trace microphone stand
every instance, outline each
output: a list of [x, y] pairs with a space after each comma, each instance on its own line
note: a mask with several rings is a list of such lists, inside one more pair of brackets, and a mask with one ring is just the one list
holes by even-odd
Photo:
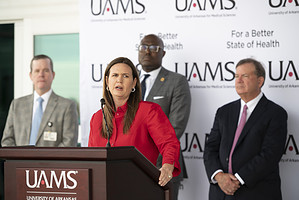
[[110, 140], [110, 135], [106, 119], [103, 107], [104, 103], [105, 105], [105, 100], [103, 97], [101, 100], [101, 107], [104, 120], [107, 132], [107, 137], [108, 135], [107, 141], [108, 139], [106, 146], [107, 147], [111, 147]]

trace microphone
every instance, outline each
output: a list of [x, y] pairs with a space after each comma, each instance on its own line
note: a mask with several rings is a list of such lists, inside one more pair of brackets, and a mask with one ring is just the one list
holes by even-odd
[[111, 147], [110, 140], [110, 136], [108, 127], [106, 119], [104, 112], [103, 105], [105, 105], [105, 100], [103, 97], [100, 101], [101, 103], [101, 107], [104, 120], [107, 132], [108, 139], [107, 137], [108, 140], [106, 146], [107, 147]]

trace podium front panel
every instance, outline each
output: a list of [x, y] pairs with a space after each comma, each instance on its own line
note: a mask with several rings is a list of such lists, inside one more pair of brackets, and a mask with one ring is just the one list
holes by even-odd
[[4, 167], [4, 184], [5, 200], [19, 199], [34, 200], [38, 199], [41, 200], [77, 200], [81, 199], [98, 200], [141, 200], [139, 199], [148, 200], [171, 200], [171, 183], [163, 187], [158, 186], [159, 170], [151, 163], [134, 147], [96, 148], [88, 148], [84, 147], [78, 148], [22, 147], [5, 147], [0, 149], [0, 158], [5, 160]]
[[[10, 185], [5, 185], [5, 199], [43, 199], [47, 200], [64, 199], [76, 200], [83, 199], [107, 199], [106, 188], [106, 166], [105, 162], [86, 162], [66, 161], [68, 162], [60, 161], [6, 161], [4, 170], [5, 172], [5, 177], [4, 181]], [[27, 178], [27, 184], [26, 181], [26, 176], [32, 176]], [[92, 178], [97, 176], [97, 179]]]

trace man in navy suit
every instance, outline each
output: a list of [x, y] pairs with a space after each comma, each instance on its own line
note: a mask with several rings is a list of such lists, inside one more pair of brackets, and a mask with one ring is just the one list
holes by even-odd
[[[234, 101], [223, 106], [218, 109], [215, 118], [214, 123], [205, 145], [204, 158], [204, 162], [208, 178], [210, 182], [209, 200], [223, 200], [227, 199], [244, 200], [282, 200], [281, 187], [281, 182], [279, 172], [279, 162], [283, 154], [286, 140], [287, 130], [287, 113], [282, 107], [267, 99], [261, 90], [265, 80], [265, 71], [261, 63], [253, 59], [249, 58], [239, 61], [236, 67], [235, 82], [235, 89], [241, 99]], [[244, 122], [245, 124], [238, 139], [235, 135], [236, 130], [243, 117], [243, 110], [248, 111]], [[233, 144], [235, 139], [235, 146]]]
[[[140, 74], [140, 79], [142, 83], [146, 76], [148, 76], [145, 81], [146, 87], [143, 100], [154, 102], [160, 105], [162, 109], [169, 119], [176, 133], [177, 138], [180, 139], [184, 132], [188, 121], [191, 103], [191, 96], [188, 82], [183, 75], [170, 71], [162, 67], [162, 60], [165, 54], [164, 45], [163, 41], [157, 35], [149, 34], [144, 37], [140, 42], [138, 58], [139, 59], [139, 63], [142, 67]], [[179, 176], [172, 178], [173, 188], [173, 200], [177, 199], [180, 184], [183, 178], [187, 178], [187, 173], [182, 153], [181, 151], [180, 156], [181, 173]], [[160, 155], [157, 161], [157, 167], [162, 168], [162, 156]]]

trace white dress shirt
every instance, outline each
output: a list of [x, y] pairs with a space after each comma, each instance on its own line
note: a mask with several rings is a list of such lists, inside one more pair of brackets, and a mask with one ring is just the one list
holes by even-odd
[[159, 67], [159, 68], [150, 72], [146, 72], [142, 69], [141, 68], [140, 78], [140, 82], [142, 82], [144, 78], [145, 73], [146, 74], [147, 74], [151, 75], [145, 80], [146, 88], [145, 94], [144, 96], [144, 100], [146, 99], [152, 87], [153, 86], [156, 79], [161, 69], [161, 67]]

